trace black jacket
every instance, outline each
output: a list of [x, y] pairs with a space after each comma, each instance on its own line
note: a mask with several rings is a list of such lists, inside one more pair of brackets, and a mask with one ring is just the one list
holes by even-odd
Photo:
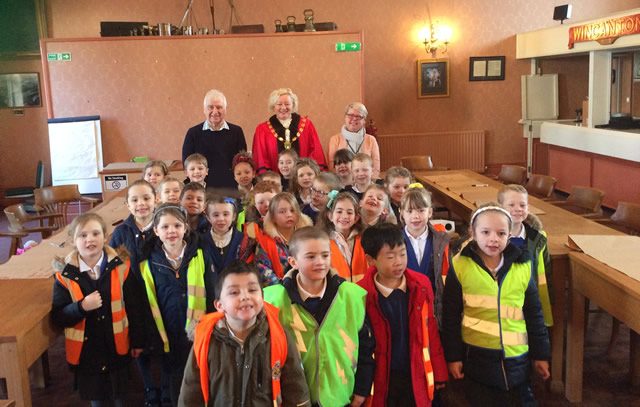
[[[527, 329], [529, 350], [528, 354], [513, 358], [504, 358], [502, 350], [496, 350], [481, 348], [469, 345], [463, 342], [461, 334], [461, 325], [463, 314], [463, 294], [461, 285], [452, 266], [448, 273], [444, 289], [443, 303], [442, 344], [447, 362], [463, 361], [464, 377], [484, 384], [505, 390], [521, 385], [527, 380], [530, 369], [530, 360], [548, 360], [551, 353], [549, 339], [535, 282], [532, 275], [525, 293], [524, 303], [522, 308]], [[504, 258], [504, 263], [497, 274], [497, 279], [500, 283], [510, 270], [512, 264], [530, 262], [530, 256], [527, 250], [521, 250], [509, 243], [503, 252]], [[477, 245], [472, 240], [462, 251], [459, 255], [469, 257], [488, 273], [490, 273], [477, 253]]]

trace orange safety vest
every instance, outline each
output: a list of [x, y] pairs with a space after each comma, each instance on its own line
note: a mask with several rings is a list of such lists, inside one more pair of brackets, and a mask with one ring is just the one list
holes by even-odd
[[265, 251], [271, 261], [273, 271], [279, 279], [283, 279], [284, 276], [283, 269], [278, 252], [278, 249], [276, 241], [265, 233], [261, 233], [256, 235], [256, 239], [258, 243]]
[[428, 395], [430, 400], [433, 400], [434, 395], [435, 383], [434, 378], [433, 367], [430, 358], [429, 345], [428, 318], [429, 318], [428, 305], [426, 300], [422, 307], [421, 313], [422, 317], [423, 351], [423, 359], [425, 372], [427, 380], [428, 388]]
[[[112, 324], [114, 336], [114, 341], [117, 353], [121, 355], [126, 355], [129, 351], [129, 344], [128, 321], [125, 308], [123, 290], [123, 285], [128, 275], [130, 267], [130, 261], [127, 259], [126, 263], [112, 269], [111, 272], [111, 304]], [[73, 365], [78, 365], [80, 358], [83, 344], [86, 339], [85, 334], [85, 323], [86, 319], [84, 319], [72, 327], [65, 328], [65, 343], [67, 362]], [[83, 299], [84, 295], [79, 284], [65, 276], [66, 272], [55, 274], [56, 279], [68, 290], [74, 303]]]
[[[284, 330], [278, 319], [279, 309], [271, 304], [264, 302], [264, 306], [269, 326], [271, 345], [271, 363], [272, 381], [273, 403], [274, 407], [280, 406], [282, 402], [280, 379], [281, 372], [287, 356], [287, 343]], [[199, 322], [195, 329], [195, 337], [193, 349], [195, 358], [200, 371], [200, 381], [205, 403], [207, 405], [209, 398], [209, 376], [208, 355], [209, 345], [213, 330], [217, 322], [225, 315], [219, 311], [202, 316]]]
[[331, 266], [337, 270], [340, 276], [351, 282], [356, 283], [363, 278], [368, 268], [364, 251], [361, 245], [361, 237], [357, 235], [355, 242], [350, 266], [344, 257], [337, 244], [334, 240], [330, 240], [331, 246]]

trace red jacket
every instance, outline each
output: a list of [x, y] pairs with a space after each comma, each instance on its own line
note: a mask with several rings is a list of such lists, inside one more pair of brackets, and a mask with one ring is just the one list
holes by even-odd
[[[412, 386], [417, 406], [431, 406], [431, 400], [428, 393], [428, 389], [423, 352], [422, 306], [426, 303], [428, 307], [428, 315], [432, 316], [427, 323], [430, 358], [435, 382], [446, 382], [448, 378], [447, 368], [441, 344], [436, 320], [433, 310], [433, 293], [428, 277], [407, 269], [405, 273], [407, 289], [409, 296], [409, 319], [410, 351]], [[390, 324], [385, 318], [379, 305], [378, 292], [375, 286], [374, 277], [377, 272], [376, 266], [371, 266], [364, 277], [358, 284], [368, 292], [366, 303], [366, 311], [370, 319], [376, 341], [375, 357], [376, 365], [372, 406], [385, 406], [387, 396], [390, 370], [391, 340]]]
[[[278, 135], [274, 123], [278, 121], [275, 116], [257, 126], [254, 135], [252, 150], [253, 157], [256, 165], [256, 172], [259, 174], [269, 170], [279, 172], [277, 163], [279, 152], [284, 149], [282, 142], [277, 139]], [[316, 130], [313, 124], [308, 118], [298, 116], [296, 113], [293, 117], [292, 125], [298, 122], [297, 128], [291, 128], [290, 133], [293, 148], [301, 158], [309, 157], [315, 160], [323, 172], [327, 170], [326, 162], [323, 149]]]

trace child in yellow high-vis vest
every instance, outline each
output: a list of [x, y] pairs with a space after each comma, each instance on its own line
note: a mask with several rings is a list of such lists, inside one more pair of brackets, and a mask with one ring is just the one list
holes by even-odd
[[195, 233], [189, 231], [187, 213], [181, 206], [169, 203], [158, 206], [153, 219], [154, 229], [157, 239], [149, 242], [151, 247], [149, 257], [138, 265], [144, 284], [149, 310], [145, 324], [145, 347], [163, 355], [163, 375], [169, 375], [169, 394], [162, 394], [165, 400], [168, 395], [174, 407], [177, 403], [185, 364], [192, 345], [186, 334], [207, 311], [213, 311], [213, 288], [216, 276], [213, 265], [206, 251], [202, 249], [200, 240]]
[[246, 405], [270, 407], [275, 406], [310, 406], [308, 390], [299, 356], [294, 340], [283, 328], [278, 319], [279, 309], [263, 301], [261, 274], [257, 270], [254, 264], [248, 264], [241, 260], [234, 260], [219, 275], [215, 286], [217, 312], [205, 315], [195, 328], [193, 349], [187, 362], [178, 406], [217, 406]]
[[53, 323], [65, 329], [67, 360], [75, 376], [74, 384], [83, 400], [91, 400], [91, 406], [101, 406], [103, 401], [110, 401], [115, 406], [125, 406], [124, 399], [129, 387], [128, 374], [130, 356], [137, 357], [142, 350], [143, 340], [140, 328], [142, 323], [135, 318], [139, 313], [134, 308], [140, 304], [136, 301], [135, 283], [130, 268], [127, 251], [123, 248], [117, 250], [105, 245], [106, 229], [103, 219], [98, 214], [88, 213], [77, 216], [69, 227], [69, 234], [73, 240], [74, 250], [64, 258], [56, 258], [52, 264], [56, 271], [51, 315]]
[[517, 406], [522, 404], [521, 395], [522, 387], [527, 385], [530, 372], [530, 360], [534, 362], [535, 369], [545, 380], [549, 378], [549, 368], [550, 346], [530, 257], [525, 246], [521, 249], [509, 242], [512, 219], [510, 213], [495, 203], [489, 203], [475, 210], [470, 222], [472, 241], [454, 258], [445, 283], [443, 301], [442, 342], [449, 370], [454, 379], [465, 378], [465, 393], [472, 406]]
[[295, 231], [291, 237], [288, 260], [293, 269], [285, 274], [281, 284], [271, 286], [264, 289], [265, 300], [279, 308], [279, 319], [285, 329], [294, 337], [304, 368], [304, 372], [309, 389], [311, 401], [314, 406], [360, 406], [370, 394], [375, 365], [373, 358], [375, 343], [365, 309], [366, 291], [355, 284], [344, 280], [330, 265], [331, 254], [329, 237], [322, 229], [306, 227]]

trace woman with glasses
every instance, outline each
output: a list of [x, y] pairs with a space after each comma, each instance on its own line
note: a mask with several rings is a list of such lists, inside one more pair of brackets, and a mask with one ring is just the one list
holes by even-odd
[[368, 112], [366, 108], [362, 103], [354, 102], [345, 107], [344, 124], [339, 134], [332, 136], [329, 142], [329, 149], [328, 153], [329, 159], [329, 170], [335, 172], [333, 157], [336, 152], [341, 149], [347, 149], [353, 152], [353, 154], [364, 153], [369, 155], [373, 161], [372, 179], [378, 179], [380, 171], [380, 159], [379, 148], [376, 140], [373, 136], [366, 134], [365, 125]]
[[294, 149], [300, 158], [310, 158], [315, 160], [322, 171], [326, 172], [327, 168], [323, 149], [314, 125], [307, 117], [303, 117], [297, 114], [298, 106], [298, 97], [288, 88], [282, 88], [273, 91], [270, 95], [268, 103], [268, 108], [273, 115], [267, 121], [260, 124], [256, 127], [253, 141], [252, 152], [258, 174], [268, 171], [278, 172], [278, 159], [280, 151]]

